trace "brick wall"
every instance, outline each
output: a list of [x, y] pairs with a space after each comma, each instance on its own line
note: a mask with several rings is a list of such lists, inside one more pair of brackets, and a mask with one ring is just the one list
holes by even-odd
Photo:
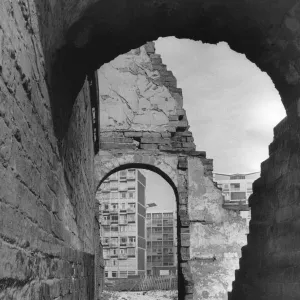
[[0, 8], [0, 170], [1, 183], [0, 188], [0, 299], [69, 299], [72, 294], [77, 294], [80, 299], [93, 299], [94, 295], [94, 214], [93, 149], [91, 123], [91, 112], [88, 86], [86, 82], [70, 110], [71, 120], [62, 142], [60, 153], [54, 132], [49, 91], [46, 82], [46, 72], [42, 44], [38, 30], [34, 3], [21, 1], [1, 1]]

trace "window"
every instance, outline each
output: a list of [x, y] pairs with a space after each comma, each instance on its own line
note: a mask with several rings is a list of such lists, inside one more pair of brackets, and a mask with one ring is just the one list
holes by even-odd
[[118, 266], [118, 260], [114, 259], [110, 262], [112, 262], [111, 265], [114, 266]]
[[117, 272], [116, 271], [112, 271], [112, 277], [115, 278], [117, 277]]
[[110, 228], [112, 232], [118, 232], [118, 226], [113, 226]]
[[118, 221], [118, 215], [112, 215], [111, 218], [111, 222], [117, 223]]
[[120, 215], [120, 223], [123, 223], [127, 222], [127, 215]]
[[105, 271], [105, 276], [107, 279], [108, 275], [108, 271]]
[[123, 244], [125, 244], [127, 242], [127, 238], [125, 237], [121, 237], [120, 239], [120, 243]]
[[110, 231], [110, 227], [108, 226], [103, 226], [104, 233], [105, 232], [109, 232]]
[[121, 248], [120, 250], [119, 248], [119, 253], [122, 254], [127, 254], [127, 249]]
[[128, 193], [129, 195], [129, 199], [133, 199], [135, 197], [135, 193], [134, 192], [130, 192]]
[[[119, 231], [122, 232], [126, 232], [127, 230], [127, 226], [119, 226]], [[120, 217], [121, 217], [121, 216], [120, 215]]]
[[136, 225], [128, 225], [127, 229], [128, 227], [128, 231], [135, 231], [136, 229]]
[[122, 199], [126, 199], [126, 192], [121, 192], [120, 195], [121, 200]]
[[119, 175], [120, 173], [120, 179], [126, 179], [127, 174], [127, 170], [123, 170], [121, 171], [120, 171]]
[[108, 244], [110, 239], [108, 238], [103, 238], [103, 244]]
[[240, 190], [240, 183], [231, 183], [230, 186], [231, 190]]
[[128, 222], [135, 222], [135, 214], [128, 214], [127, 217]]
[[134, 203], [129, 203], [129, 207], [134, 209], [136, 206], [136, 204]]
[[109, 204], [104, 204], [104, 210], [108, 210], [109, 208]]
[[[118, 181], [111, 181], [110, 184], [110, 189], [118, 189]], [[116, 193], [111, 193], [111, 195], [114, 194]]]
[[118, 192], [111, 192], [111, 199], [118, 199]]
[[245, 176], [243, 175], [232, 175], [231, 177], [230, 175], [230, 180], [241, 179], [245, 179]]
[[130, 248], [126, 249], [128, 250], [128, 255], [131, 256], [135, 256], [135, 248]]
[[120, 205], [120, 209], [123, 210], [127, 209], [126, 208], [126, 203], [124, 202], [123, 201]]
[[118, 204], [117, 203], [113, 203], [112, 205], [111, 203], [111, 206], [113, 210], [117, 210], [118, 208]]
[[136, 241], [136, 237], [128, 237], [129, 242], [135, 242]]

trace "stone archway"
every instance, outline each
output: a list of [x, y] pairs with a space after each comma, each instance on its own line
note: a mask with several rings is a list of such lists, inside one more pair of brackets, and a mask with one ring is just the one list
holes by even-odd
[[[96, 191], [101, 184], [107, 177], [116, 172], [129, 168], [137, 168], [150, 170], [158, 174], [169, 183], [173, 190], [175, 195], [177, 211], [177, 254], [178, 276], [178, 296], [183, 298], [186, 293], [185, 287], [193, 284], [191, 281], [187, 283], [185, 278], [191, 278], [190, 270], [186, 268], [183, 271], [182, 259], [189, 251], [189, 243], [187, 246], [185, 241], [182, 241], [182, 234], [179, 212], [179, 205], [182, 201], [181, 197], [183, 191], [187, 190], [186, 181], [187, 183], [187, 178], [183, 179], [184, 174], [180, 174], [179, 159], [177, 154], [155, 153], [148, 151], [131, 152], [127, 151], [123, 153], [119, 151], [106, 151], [100, 150], [95, 159], [95, 173]], [[184, 253], [181, 251], [184, 249]]]
[[[275, 137], [270, 147], [270, 158], [262, 164], [261, 178], [254, 185], [254, 193], [251, 199], [252, 213], [248, 246], [244, 248], [231, 299], [271, 299], [277, 298], [292, 299], [299, 298], [298, 252], [298, 227], [299, 209], [298, 205], [299, 151], [299, 97], [300, 93], [299, 68], [299, 0], [259, 1], [236, 0], [232, 1], [188, 0], [168, 0], [154, 1], [143, 0], [121, 1], [74, 0], [43, 3], [37, 0], [15, 2], [7, 1], [1, 2], [0, 35], [2, 43], [0, 84], [1, 88], [1, 162], [0, 167], [1, 181], [1, 243], [1, 267], [6, 273], [1, 279], [0, 296], [27, 299], [34, 299], [35, 295], [55, 298], [77, 293], [88, 299], [94, 299], [92, 265], [94, 253], [93, 228], [94, 198], [92, 130], [89, 89], [85, 77], [104, 63], [122, 53], [162, 36], [174, 36], [210, 42], [226, 41], [232, 49], [245, 54], [253, 62], [270, 76], [281, 96], [288, 115], [274, 130]], [[283, 272], [292, 281], [286, 282], [282, 277]], [[72, 274], [76, 276], [73, 288], [69, 283], [73, 280]]]

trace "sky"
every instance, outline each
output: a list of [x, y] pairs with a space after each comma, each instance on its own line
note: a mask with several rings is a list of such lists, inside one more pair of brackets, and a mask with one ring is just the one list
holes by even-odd
[[[177, 86], [183, 90], [183, 107], [186, 111], [190, 127], [194, 137], [197, 150], [205, 150], [208, 157], [214, 159], [214, 172], [225, 173], [247, 173], [260, 171], [260, 163], [268, 158], [268, 145], [272, 142], [273, 134], [273, 127], [285, 117], [285, 111], [278, 93], [269, 76], [248, 60], [244, 54], [240, 54], [231, 50], [227, 43], [221, 42], [215, 45], [184, 39], [177, 39], [174, 37], [160, 38], [155, 42], [156, 53], [160, 54], [164, 63], [177, 79]], [[173, 190], [165, 180], [155, 173], [148, 171], [146, 196], [148, 202], [157, 202], [158, 206], [152, 210], [174, 208], [175, 200]]]

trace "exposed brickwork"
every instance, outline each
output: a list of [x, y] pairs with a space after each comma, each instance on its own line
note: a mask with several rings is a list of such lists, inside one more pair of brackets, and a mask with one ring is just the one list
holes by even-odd
[[0, 123], [0, 248], [0, 299], [66, 299], [77, 293], [80, 299], [94, 299], [94, 262], [93, 217], [94, 213], [93, 150], [89, 92], [87, 82], [79, 94], [72, 109], [69, 127], [60, 154], [53, 128], [51, 106], [48, 89], [45, 79], [46, 75], [45, 63], [36, 21], [35, 6], [33, 2], [15, 1], [2, 1], [0, 5]]
[[[93, 217], [89, 188], [92, 183], [89, 139], [87, 139], [89, 123], [69, 124], [86, 115], [79, 104], [72, 110], [87, 74], [118, 55], [158, 37], [172, 35], [208, 42], [228, 41], [231, 48], [244, 54], [270, 75], [281, 96], [290, 116], [276, 128], [274, 141], [270, 146], [270, 158], [262, 164], [262, 177], [256, 181], [252, 201], [253, 220], [249, 237], [249, 245], [243, 249], [243, 256], [232, 295], [233, 299], [299, 299], [299, 291], [297, 227], [298, 171], [298, 123], [297, 114], [300, 89], [299, 72], [299, 0], [237, 1], [169, 1], [154, 1], [132, 0], [124, 5], [117, 0], [106, 1], [90, 0], [47, 1], [31, 0], [10, 1], [3, 0], [0, 4], [0, 127], [0, 203], [1, 207], [0, 246], [0, 298], [35, 299], [48, 298], [69, 299], [72, 293], [82, 299], [91, 299], [94, 289], [90, 285], [87, 293], [88, 277], [93, 276], [94, 232], [96, 225], [84, 216]], [[160, 137], [172, 140], [173, 145], [156, 143], [143, 143], [143, 147], [161, 152], [176, 149], [175, 154], [186, 153], [192, 140], [175, 140], [173, 134], [178, 135], [175, 127], [186, 128], [185, 120], [179, 120], [176, 113], [168, 119], [174, 126], [170, 126], [168, 135]], [[168, 87], [179, 104], [182, 98], [173, 75], [166, 70], [150, 45], [148, 51], [153, 62], [164, 77], [164, 85]], [[75, 263], [78, 267], [78, 276], [72, 281], [68, 265]], [[121, 147], [136, 149], [136, 143], [129, 142]], [[52, 69], [52, 63], [57, 57], [61, 57], [56, 65], [59, 71]], [[80, 196], [71, 190], [80, 182]], [[211, 174], [211, 163], [207, 160], [207, 175]], [[83, 202], [81, 209], [88, 210], [86, 214], [77, 215]], [[77, 173], [67, 165], [74, 162]], [[54, 125], [59, 139], [58, 144], [54, 132]], [[182, 191], [181, 203], [186, 200]], [[70, 282], [74, 282], [74, 289], [69, 287]], [[185, 299], [192, 299], [191, 293]], [[187, 266], [183, 262], [182, 270]]]

